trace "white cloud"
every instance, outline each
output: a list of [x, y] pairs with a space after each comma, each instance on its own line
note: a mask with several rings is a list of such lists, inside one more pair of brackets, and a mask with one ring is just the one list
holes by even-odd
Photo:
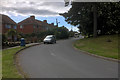
[[1, 8], [2, 6], [2, 13], [4, 14], [8, 13], [6, 14], [19, 15], [27, 15], [27, 16], [32, 14], [38, 16], [57, 16], [60, 14], [58, 13], [63, 13], [69, 10], [71, 6], [69, 6], [65, 7], [64, 2], [64, 0], [45, 0], [47, 1], [43, 0], [33, 0], [35, 1], [31, 0], [5, 0], [0, 3], [2, 3]]

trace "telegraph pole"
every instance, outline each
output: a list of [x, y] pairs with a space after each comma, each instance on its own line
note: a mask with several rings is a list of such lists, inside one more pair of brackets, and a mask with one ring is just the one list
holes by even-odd
[[59, 25], [57, 24], [61, 22], [58, 22], [57, 17], [56, 19], [56, 23], [57, 27]]

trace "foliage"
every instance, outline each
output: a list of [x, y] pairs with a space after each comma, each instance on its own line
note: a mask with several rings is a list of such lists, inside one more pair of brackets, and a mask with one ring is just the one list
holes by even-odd
[[54, 29], [53, 28], [54, 35], [55, 35], [57, 39], [65, 39], [69, 37], [68, 29], [64, 27], [59, 27]]
[[12, 29], [9, 29], [7, 33], [7, 36], [12, 38], [13, 43], [15, 40], [14, 39], [17, 34], [16, 30]]
[[72, 30], [70, 31], [69, 32], [69, 37], [74, 37], [74, 35], [76, 32]]
[[7, 38], [5, 34], [2, 34], [2, 42], [6, 42], [7, 40]]
[[116, 2], [112, 3], [99, 3], [98, 8], [98, 25], [99, 23], [98, 28], [99, 29], [102, 31], [102, 34], [115, 34], [116, 32], [120, 32], [120, 23], [119, 25], [120, 19], [120, 14], [119, 9], [120, 11], [120, 3], [119, 2]]
[[[78, 27], [81, 33], [82, 32], [84, 35], [89, 36], [93, 36], [93, 22], [94, 24], [93, 17], [93, 11], [94, 13], [93, 7], [94, 9], [93, 3], [84, 2], [73, 2], [72, 4], [72, 8], [66, 13], [63, 14], [59, 14], [62, 15], [69, 24], [76, 26], [78, 26]], [[120, 19], [120, 11], [119, 13], [120, 7], [120, 3], [114, 2], [115, 3], [109, 2], [106, 3], [104, 2], [100, 3], [94, 3], [96, 5], [97, 9], [97, 21], [98, 25], [97, 23], [98, 27], [97, 25], [98, 28], [96, 29], [101, 31], [101, 35], [108, 34], [114, 34], [120, 30], [119, 28], [120, 24], [119, 25]]]
[[69, 32], [67, 28], [63, 27], [59, 27], [49, 30], [35, 33], [29, 34], [25, 34], [25, 38], [31, 38], [31, 39], [35, 37], [38, 37], [35, 39], [39, 39], [37, 41], [41, 40], [39, 41], [41, 41], [48, 35], [55, 35], [57, 39], [64, 39], [69, 37]]

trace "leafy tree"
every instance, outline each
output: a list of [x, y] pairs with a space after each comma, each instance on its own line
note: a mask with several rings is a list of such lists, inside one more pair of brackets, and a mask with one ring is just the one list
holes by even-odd
[[[93, 32], [94, 32], [94, 37], [96, 34], [95, 34], [97, 31], [95, 30], [99, 30], [103, 33], [101, 34], [112, 34], [116, 33], [116, 31], [120, 30], [118, 26], [119, 26], [120, 18], [120, 11], [119, 13], [120, 8], [120, 4], [116, 2], [114, 3], [109, 2], [107, 3], [95, 3], [79, 2], [74, 2], [72, 3], [72, 7], [67, 13], [61, 14], [59, 15], [62, 15], [69, 24], [76, 26], [78, 26], [78, 27], [80, 31], [81, 32], [85, 35], [91, 37], [89, 36], [93, 36]], [[94, 18], [95, 16], [96, 15], [97, 17], [96, 18]], [[95, 19], [93, 21], [93, 18]], [[96, 6], [96, 10], [95, 8]], [[96, 23], [98, 24], [95, 24]], [[96, 26], [98, 27], [95, 27]]]
[[13, 42], [14, 42], [14, 39], [16, 35], [17, 37], [17, 33], [16, 30], [12, 29], [9, 29], [7, 33], [8, 34], [6, 35], [11, 37]]
[[38, 37], [41, 41], [42, 40], [48, 35], [55, 35], [57, 39], [64, 39], [69, 37], [69, 32], [67, 28], [63, 27], [56, 27], [58, 28], [54, 28], [50, 30], [37, 33], [36, 32], [37, 39]]
[[120, 23], [120, 11], [119, 13], [120, 7], [120, 3], [118, 2], [112, 2], [114, 3], [110, 2], [108, 3], [99, 3], [98, 10], [98, 14], [99, 12], [98, 17], [98, 25], [99, 23], [98, 29], [100, 29], [101, 30], [103, 35], [106, 34], [115, 34], [116, 32], [120, 32], [120, 28], [119, 25], [120, 27], [119, 21]]
[[72, 30], [70, 31], [69, 32], [69, 36], [72, 37], [74, 36], [74, 31]]
[[54, 33], [55, 36], [56, 34], [56, 38], [59, 39], [64, 39], [69, 37], [69, 32], [67, 28], [63, 27], [60, 27], [53, 29]]

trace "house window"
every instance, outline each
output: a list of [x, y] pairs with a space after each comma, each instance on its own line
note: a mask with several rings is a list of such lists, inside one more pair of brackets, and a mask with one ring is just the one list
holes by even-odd
[[49, 27], [47, 25], [46, 30], [49, 30]]
[[17, 28], [16, 24], [13, 28], [16, 29], [17, 29]]
[[36, 28], [36, 26], [33, 26], [33, 28]]
[[5, 27], [9, 29], [11, 28], [11, 25], [6, 24]]
[[21, 30], [23, 27], [23, 25], [20, 25]]

